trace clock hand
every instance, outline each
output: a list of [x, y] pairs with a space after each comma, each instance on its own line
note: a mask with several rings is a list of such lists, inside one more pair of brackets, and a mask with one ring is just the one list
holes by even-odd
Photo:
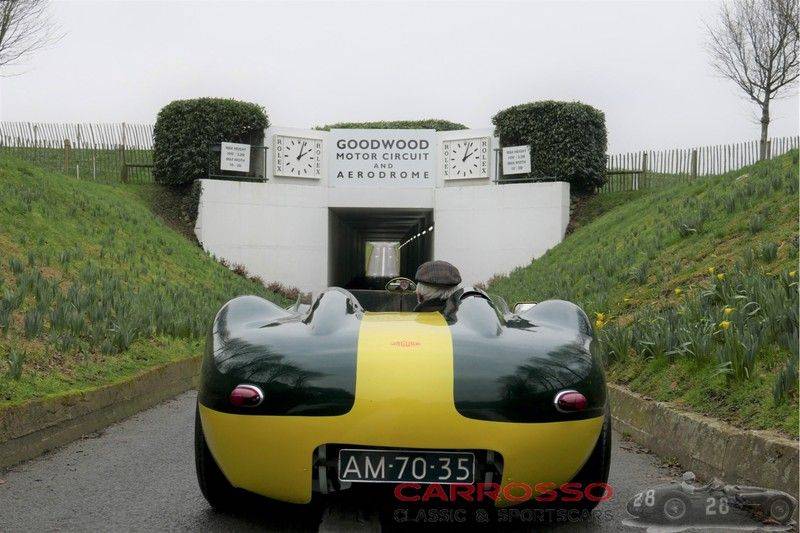
[[466, 155], [464, 161], [470, 157], [476, 152], [477, 152], [477, 149], [473, 150], [473, 151]]
[[304, 152], [303, 151], [306, 144], [305, 140], [301, 146], [300, 151], [300, 152], [296, 159], [299, 161], [304, 154]]
[[472, 153], [468, 154], [467, 153], [472, 144], [472, 142], [469, 142], [465, 150], [465, 154], [463, 158], [462, 157], [462, 162], [465, 162], [466, 160], [471, 154]]

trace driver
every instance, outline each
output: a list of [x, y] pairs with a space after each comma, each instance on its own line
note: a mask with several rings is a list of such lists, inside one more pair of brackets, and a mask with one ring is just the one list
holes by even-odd
[[418, 303], [414, 310], [415, 312], [436, 311], [442, 312], [445, 308], [448, 298], [458, 291], [461, 280], [460, 273], [456, 267], [445, 261], [438, 260], [424, 263], [420, 265], [415, 274], [416, 292]]

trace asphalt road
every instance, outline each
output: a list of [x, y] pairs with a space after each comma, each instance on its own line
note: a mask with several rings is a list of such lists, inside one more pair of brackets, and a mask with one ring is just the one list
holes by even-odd
[[[232, 531], [297, 529], [294, 518], [276, 517], [262, 510], [242, 515], [218, 514], [207, 505], [196, 484], [193, 457], [193, 428], [195, 393], [190, 392], [113, 426], [98, 434], [78, 441], [0, 474], [0, 532], [33, 531]], [[613, 500], [600, 505], [594, 518], [572, 523], [530, 523], [530, 517], [513, 517], [518, 529], [573, 531], [618, 531], [627, 529], [621, 523], [627, 516], [623, 506], [632, 495], [649, 486], [674, 478], [678, 473], [661, 466], [658, 459], [624, 440], [615, 436], [610, 481], [616, 493]], [[414, 529], [421, 525], [419, 515], [396, 509], [389, 516], [372, 511], [362, 505], [335, 502], [322, 512], [320, 531], [381, 531], [403, 520]], [[438, 520], [438, 526], [445, 517], [441, 514], [427, 520]]]

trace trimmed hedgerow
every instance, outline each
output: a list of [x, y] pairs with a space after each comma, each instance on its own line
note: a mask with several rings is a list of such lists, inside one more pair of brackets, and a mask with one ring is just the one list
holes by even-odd
[[270, 123], [263, 107], [256, 104], [229, 99], [213, 98], [199, 98], [173, 101], [159, 111], [154, 130], [153, 174], [156, 182], [167, 185], [181, 185], [206, 177], [210, 162], [209, 146], [223, 141], [249, 143], [257, 143]]
[[578, 102], [541, 101], [513, 106], [497, 113], [492, 120], [502, 146], [531, 145], [531, 174], [514, 177], [541, 180], [569, 181], [574, 192], [590, 192], [604, 184], [605, 157], [607, 138], [604, 113], [591, 106]]
[[423, 119], [425, 120], [403, 121], [382, 121], [360, 122], [344, 122], [326, 125], [317, 127], [316, 129], [327, 131], [331, 129], [433, 129], [437, 131], [448, 131], [466, 129], [468, 127], [462, 124], [440, 119]]

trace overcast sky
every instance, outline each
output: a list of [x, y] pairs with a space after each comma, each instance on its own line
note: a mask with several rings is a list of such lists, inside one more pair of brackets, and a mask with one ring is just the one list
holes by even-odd
[[[611, 152], [734, 142], [759, 137], [756, 108], [739, 95], [732, 83], [712, 73], [704, 46], [703, 20], [715, 15], [717, 2], [527, 2], [523, 3], [431, 2], [56, 2], [52, 13], [67, 35], [55, 46], [34, 56], [22, 75], [0, 79], [0, 119], [8, 121], [97, 122], [153, 122], [159, 109], [174, 99], [204, 96], [229, 97], [261, 103], [275, 125], [306, 127], [333, 122], [391, 119], [442, 118], [484, 128], [498, 110], [514, 104], [545, 99], [579, 100], [605, 111]], [[771, 136], [798, 135], [798, 99], [796, 93], [774, 105]]]

